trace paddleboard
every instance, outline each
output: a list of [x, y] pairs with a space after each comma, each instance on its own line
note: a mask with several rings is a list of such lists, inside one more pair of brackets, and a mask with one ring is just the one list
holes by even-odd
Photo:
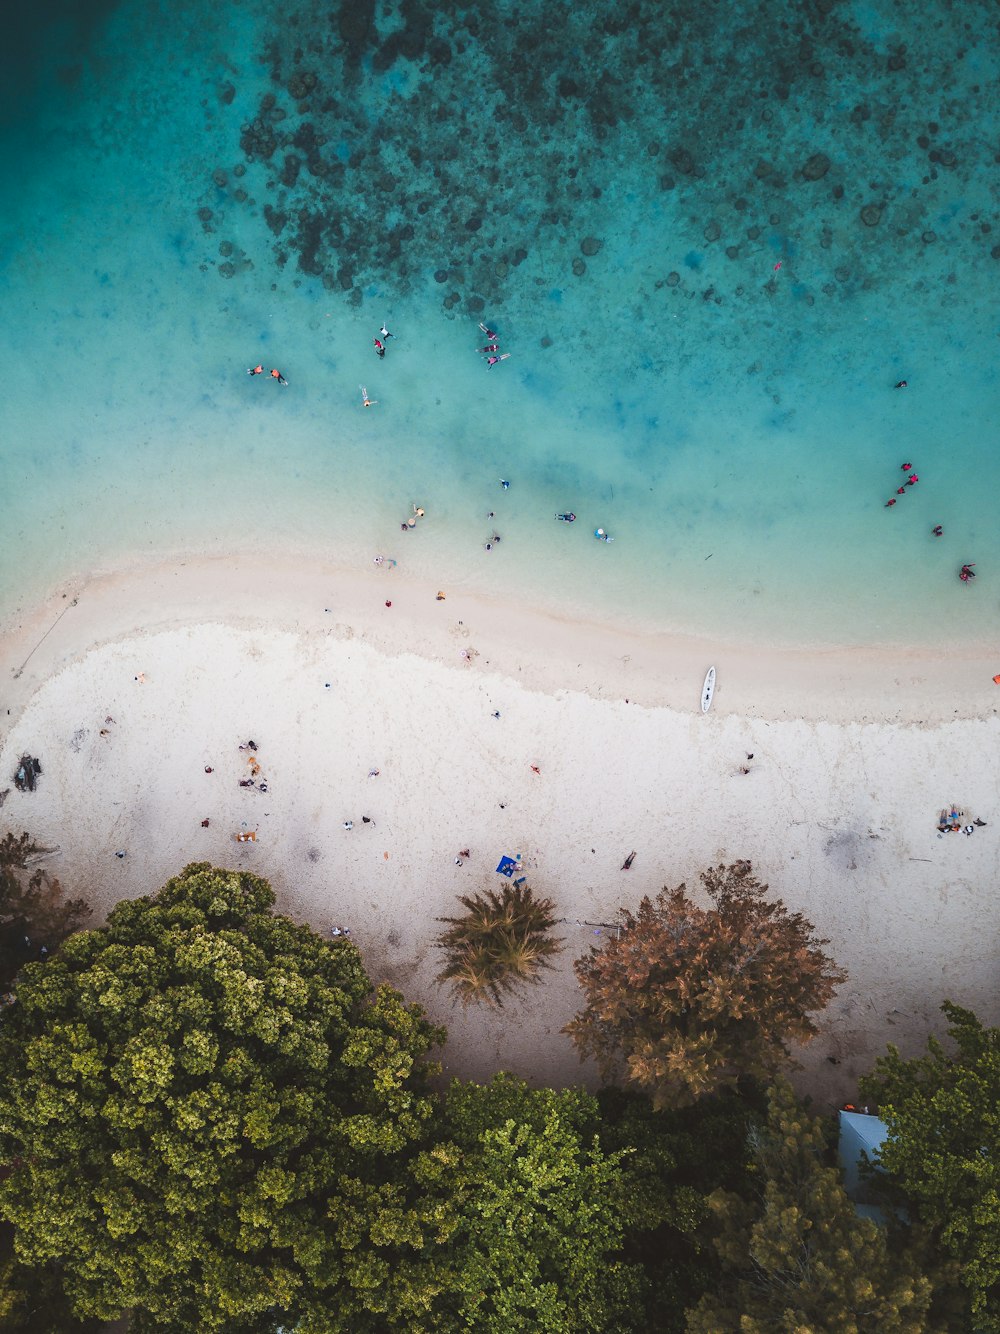
[[714, 693], [716, 677], [716, 669], [713, 665], [707, 672], [704, 683], [701, 700], [701, 708], [703, 713], [707, 713], [711, 706]]

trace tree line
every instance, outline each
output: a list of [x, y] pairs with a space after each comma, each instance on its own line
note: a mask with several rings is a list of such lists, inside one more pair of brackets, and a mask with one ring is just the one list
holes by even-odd
[[[394, 989], [372, 983], [350, 938], [328, 939], [276, 912], [273, 889], [257, 876], [193, 863], [154, 895], [119, 904], [99, 930], [80, 930], [89, 909], [31, 866], [35, 845], [9, 835], [0, 848], [0, 1328], [13, 1331], [90, 1331], [127, 1313], [130, 1330], [243, 1334], [423, 1331], [768, 1334], [1000, 1330], [997, 1152], [1000, 1033], [947, 1003], [950, 1040], [909, 1061], [890, 1047], [861, 1086], [890, 1128], [873, 1180], [887, 1223], [860, 1218], [845, 1193], [834, 1151], [832, 1119], [814, 1117], [783, 1077], [791, 1045], [815, 1034], [818, 1014], [845, 978], [806, 919], [772, 897], [746, 861], [705, 871], [701, 906], [683, 885], [623, 911], [617, 929], [574, 964], [584, 1003], [566, 1032], [606, 1075], [600, 1093], [539, 1087], [500, 1073], [488, 1084], [444, 1080], [432, 1056], [446, 1034]], [[465, 1003], [499, 1006], [543, 978], [558, 943], [552, 901], [514, 885], [459, 900], [464, 912], [441, 922], [442, 982]]]

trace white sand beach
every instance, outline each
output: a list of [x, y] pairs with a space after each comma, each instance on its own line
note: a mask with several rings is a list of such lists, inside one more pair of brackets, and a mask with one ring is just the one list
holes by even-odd
[[[822, 1101], [853, 1099], [856, 1079], [890, 1040], [913, 1052], [939, 1024], [938, 1005], [946, 996], [995, 1023], [1000, 774], [999, 655], [972, 651], [950, 658], [897, 651], [768, 653], [561, 621], [421, 583], [384, 566], [356, 572], [246, 558], [164, 564], [82, 579], [10, 623], [0, 641], [0, 790], [11, 788], [0, 811], [0, 831], [26, 829], [52, 852], [45, 864], [102, 916], [121, 898], [153, 892], [190, 860], [251, 868], [272, 881], [280, 909], [318, 928], [349, 927], [373, 979], [390, 981], [450, 1029], [443, 1060], [450, 1072], [481, 1079], [504, 1067], [540, 1083], [596, 1082], [560, 1031], [579, 1004], [571, 961], [609, 929], [618, 908], [720, 862], [746, 858], [791, 908], [805, 913], [850, 975], [803, 1056], [798, 1083]], [[502, 853], [521, 854], [530, 885], [556, 901], [565, 948], [549, 978], [499, 1015], [456, 1008], [435, 984], [437, 918], [456, 909], [456, 895], [502, 883], [494, 870]], [[936, 833], [937, 814], [948, 803], [988, 822], [971, 836]], [[39, 757], [44, 770], [35, 793], [18, 793], [10, 780], [23, 750]], [[238, 748], [252, 737], [267, 790], [239, 787], [252, 753]], [[702, 677], [713, 662], [719, 678], [712, 712], [699, 712]], [[241, 830], [255, 830], [255, 843], [236, 843]]]

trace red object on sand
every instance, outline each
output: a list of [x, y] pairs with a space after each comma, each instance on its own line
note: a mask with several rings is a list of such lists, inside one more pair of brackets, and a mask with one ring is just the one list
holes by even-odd
[[387, 608], [391, 608], [392, 604], [391, 600], [386, 600], [385, 605]]

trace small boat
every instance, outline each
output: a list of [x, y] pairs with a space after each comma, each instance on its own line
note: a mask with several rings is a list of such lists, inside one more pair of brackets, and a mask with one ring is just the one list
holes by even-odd
[[705, 678], [702, 692], [701, 703], [701, 709], [703, 713], [707, 713], [711, 706], [714, 693], [716, 678], [716, 669], [713, 665], [708, 671]]

